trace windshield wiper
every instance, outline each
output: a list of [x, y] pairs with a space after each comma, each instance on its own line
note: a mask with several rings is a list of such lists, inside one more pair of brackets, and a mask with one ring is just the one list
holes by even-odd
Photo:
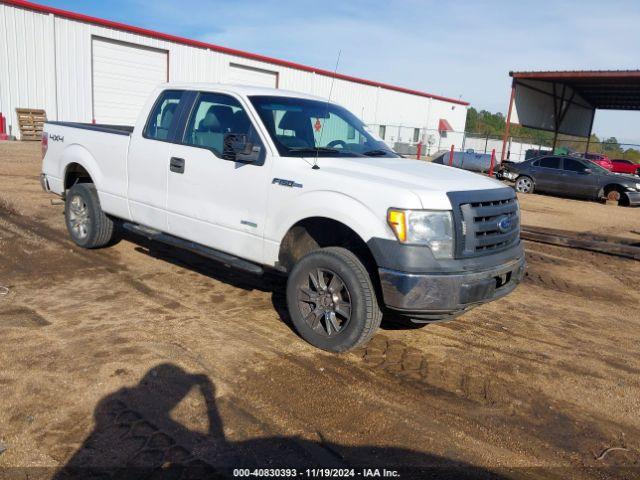
[[310, 153], [321, 152], [339, 153], [342, 151], [341, 150], [333, 148], [327, 147], [297, 147], [293, 148], [290, 148], [289, 151], [292, 152], [312, 152]]
[[372, 150], [361, 153], [366, 156], [385, 156], [390, 153], [392, 153], [392, 152], [381, 149], [374, 149], [376, 150]]

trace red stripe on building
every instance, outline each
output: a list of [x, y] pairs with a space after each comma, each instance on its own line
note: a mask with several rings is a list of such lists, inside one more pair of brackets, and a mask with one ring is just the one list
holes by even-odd
[[461, 100], [449, 98], [425, 92], [359, 78], [288, 61], [199, 41], [121, 23], [65, 10], [38, 4], [23, 0], [0, 0], [0, 3], [11, 5], [79, 21], [126, 31], [154, 38], [210, 50], [231, 55], [313, 73], [334, 78], [395, 91], [467, 106], [470, 104]]

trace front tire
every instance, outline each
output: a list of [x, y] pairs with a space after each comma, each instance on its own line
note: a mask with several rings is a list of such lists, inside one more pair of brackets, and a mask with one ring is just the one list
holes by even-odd
[[515, 184], [515, 188], [517, 192], [522, 193], [533, 193], [534, 189], [534, 182], [532, 178], [527, 176], [520, 176], [516, 178]]
[[321, 349], [333, 352], [343, 352], [364, 344], [371, 338], [380, 325], [382, 315], [370, 276], [362, 262], [349, 250], [338, 247], [329, 247], [313, 251], [303, 257], [294, 265], [287, 282], [287, 304], [294, 327], [301, 337], [311, 344]]
[[65, 211], [65, 221], [69, 234], [76, 245], [88, 249], [99, 248], [116, 243], [119, 239], [119, 233], [116, 223], [102, 211], [96, 189], [93, 183], [80, 183], [73, 186], [66, 194]]

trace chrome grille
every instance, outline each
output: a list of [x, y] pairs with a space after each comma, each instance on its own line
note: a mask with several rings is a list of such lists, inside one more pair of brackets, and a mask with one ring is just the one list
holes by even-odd
[[[485, 191], [469, 192], [453, 192], [449, 195], [454, 207], [454, 218], [456, 222], [456, 257], [467, 257], [483, 255], [500, 251], [510, 247], [519, 241], [520, 225], [518, 206], [514, 191], [510, 188]], [[474, 194], [478, 195], [474, 199]]]

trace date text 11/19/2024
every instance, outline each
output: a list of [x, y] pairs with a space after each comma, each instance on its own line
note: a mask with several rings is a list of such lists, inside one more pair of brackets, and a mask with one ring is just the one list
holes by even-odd
[[395, 470], [375, 468], [349, 469], [321, 468], [313, 468], [302, 470], [298, 470], [294, 468], [281, 468], [279, 469], [234, 469], [233, 474], [234, 478], [252, 477], [265, 478], [263, 477], [282, 478], [359, 478], [400, 478], [400, 473]]

